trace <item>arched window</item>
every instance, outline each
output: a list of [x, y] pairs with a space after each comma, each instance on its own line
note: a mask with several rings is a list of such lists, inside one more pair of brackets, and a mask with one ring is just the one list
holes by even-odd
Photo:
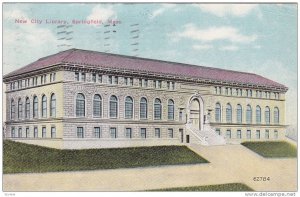
[[47, 115], [47, 98], [44, 94], [42, 97], [42, 117], [46, 117]]
[[261, 122], [261, 110], [260, 106], [256, 106], [256, 124], [260, 124]]
[[133, 117], [133, 99], [129, 96], [127, 96], [125, 100], [125, 118], [130, 119], [134, 118]]
[[270, 108], [267, 106], [265, 109], [265, 124], [270, 124]]
[[34, 96], [33, 101], [33, 118], [37, 118], [38, 116], [38, 100], [37, 96]]
[[217, 122], [221, 122], [221, 106], [218, 102], [215, 107], [215, 121]]
[[239, 103], [237, 106], [237, 123], [242, 123], [242, 107]]
[[26, 119], [30, 118], [30, 100], [27, 96], [26, 98], [25, 111], [25, 117]]
[[102, 99], [100, 95], [99, 94], [95, 94], [97, 95], [94, 95], [93, 104], [93, 116], [96, 117], [101, 117], [102, 115]]
[[142, 97], [140, 101], [140, 119], [147, 119], [147, 99], [143, 97]]
[[23, 104], [21, 98], [19, 98], [18, 101], [18, 119], [22, 119], [23, 109]]
[[76, 99], [76, 115], [77, 117], [81, 117], [85, 116], [85, 97], [82, 93], [78, 93]]
[[168, 120], [174, 120], [174, 101], [171, 99], [169, 99], [168, 102]]
[[10, 113], [11, 111], [10, 116], [11, 120], [13, 120], [15, 117], [15, 104], [13, 98], [11, 101], [11, 106]]
[[162, 110], [161, 101], [160, 99], [156, 98], [154, 104], [154, 119], [157, 120], [161, 120], [162, 115], [161, 114]]
[[227, 123], [231, 123], [232, 121], [232, 108], [230, 104], [228, 103], [226, 107], [226, 121]]
[[253, 123], [252, 122], [252, 109], [250, 105], [247, 105], [246, 118], [246, 122], [249, 124]]
[[110, 98], [110, 118], [117, 118], [118, 114], [118, 100], [116, 96], [112, 95]]
[[51, 117], [55, 117], [56, 115], [56, 98], [55, 94], [52, 94], [50, 100], [50, 115]]
[[279, 124], [279, 111], [278, 107], [275, 107], [274, 110], [274, 124]]

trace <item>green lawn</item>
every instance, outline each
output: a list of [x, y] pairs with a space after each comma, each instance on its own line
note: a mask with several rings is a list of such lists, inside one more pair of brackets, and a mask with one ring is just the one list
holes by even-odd
[[253, 189], [244, 184], [240, 183], [230, 183], [228, 184], [211, 185], [203, 186], [183, 187], [172, 188], [168, 188], [156, 190], [150, 190], [153, 191], [254, 191]]
[[287, 142], [283, 141], [265, 141], [261, 142], [245, 142], [241, 144], [243, 145], [251, 150], [264, 157], [271, 158], [276, 158], [293, 157], [297, 157], [297, 148], [293, 145]]
[[68, 171], [93, 170], [102, 169], [130, 168], [150, 166], [173, 165], [206, 163], [209, 162], [186, 147], [184, 146], [169, 146], [126, 148], [102, 149], [69, 150], [63, 150], [47, 148], [39, 146], [10, 141], [11, 140], [4, 140], [3, 147], [3, 159], [4, 173], [16, 173], [39, 172]]

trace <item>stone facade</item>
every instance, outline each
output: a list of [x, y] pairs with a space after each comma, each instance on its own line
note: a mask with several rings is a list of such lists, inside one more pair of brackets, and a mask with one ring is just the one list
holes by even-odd
[[[285, 91], [281, 91], [263, 88], [256, 88], [244, 86], [232, 86], [186, 80], [179, 80], [163, 76], [152, 76], [105, 71], [100, 69], [87, 69], [75, 66], [69, 67], [59, 65], [51, 69], [45, 69], [42, 74], [35, 71], [25, 75], [20, 75], [16, 78], [5, 78], [6, 88], [7, 119], [5, 131], [5, 137], [18, 141], [58, 148], [98, 148], [163, 145], [178, 145], [198, 142], [197, 132], [209, 127], [220, 132], [221, 137], [225, 138], [226, 143], [238, 143], [250, 140], [275, 140], [282, 139], [285, 134]], [[76, 113], [76, 97], [79, 93], [85, 96], [85, 115], [78, 117]], [[93, 96], [98, 93], [101, 97], [101, 117], [93, 117]], [[117, 97], [118, 114], [116, 118], [109, 118], [110, 97], [113, 95]], [[125, 100], [128, 95], [133, 99], [133, 118], [125, 118]], [[154, 120], [154, 103], [156, 98], [161, 100], [161, 120]], [[140, 119], [140, 101], [143, 96], [147, 101], [147, 119]], [[50, 117], [50, 98], [53, 93], [56, 97], [55, 116]], [[174, 119], [168, 120], [168, 102], [171, 98], [174, 102]], [[33, 99], [36, 95], [38, 99], [38, 116], [33, 118]], [[226, 121], [226, 107], [229, 103], [232, 108], [232, 122]], [[25, 104], [27, 96], [30, 101], [30, 116], [25, 119]], [[46, 116], [42, 117], [42, 95], [47, 97], [46, 108]], [[242, 106], [242, 121], [237, 123], [237, 104]], [[261, 107], [261, 123], [256, 123], [256, 105]], [[265, 122], [265, 107], [270, 107], [270, 123]], [[247, 105], [251, 106], [252, 111], [251, 122], [247, 121]], [[279, 122], [274, 122], [274, 111], [275, 107], [279, 109]], [[15, 104], [15, 117], [11, 118], [11, 103], [13, 99]], [[216, 120], [216, 106], [217, 102], [220, 106], [220, 120]], [[109, 76], [118, 77], [118, 84], [110, 84]], [[102, 82], [92, 80], [94, 72], [102, 77]], [[85, 80], [76, 79], [75, 73], [85, 73]], [[83, 138], [78, 138], [77, 127], [83, 128]], [[186, 128], [188, 124], [195, 125], [196, 134]], [[18, 102], [20, 98], [22, 102], [22, 114], [18, 117], [19, 107]], [[112, 138], [109, 128], [116, 128], [116, 137]], [[133, 78], [133, 84], [126, 85], [125, 77]], [[126, 127], [132, 130], [131, 138], [126, 137]], [[155, 88], [155, 80], [161, 80], [161, 88]], [[147, 80], [147, 87], [141, 86], [139, 80]], [[13, 84], [22, 81], [22, 87], [13, 88]], [[155, 135], [155, 128], [160, 128], [160, 137]], [[194, 108], [195, 103], [191, 103], [196, 99], [199, 104], [198, 108]], [[226, 88], [232, 88], [232, 94], [225, 92]], [[242, 90], [242, 96], [236, 94], [236, 89]], [[256, 91], [262, 91], [262, 97], [255, 95]], [[95, 130], [100, 127], [100, 134], [96, 137]], [[145, 136], [140, 133], [142, 128], [147, 130]], [[42, 127], [46, 127], [46, 135], [42, 135]], [[55, 128], [55, 136], [51, 136], [51, 128]], [[34, 127], [37, 127], [38, 135], [34, 136]], [[174, 88], [168, 86], [169, 81], [174, 83]], [[33, 78], [37, 78], [37, 84], [32, 84]], [[246, 95], [248, 90], [252, 90], [252, 95]], [[46, 82], [42, 81], [41, 76], [46, 77]], [[50, 78], [55, 72], [55, 80]], [[23, 135], [18, 133], [20, 127]], [[26, 136], [26, 128], [30, 130]], [[29, 78], [29, 84], [24, 85]], [[173, 134], [168, 133], [173, 129]], [[215, 90], [220, 87], [221, 91]], [[268, 136], [265, 131], [269, 131]], [[263, 95], [266, 91], [267, 96]], [[257, 133], [259, 130], [259, 139]], [[14, 136], [12, 133], [14, 128]]]

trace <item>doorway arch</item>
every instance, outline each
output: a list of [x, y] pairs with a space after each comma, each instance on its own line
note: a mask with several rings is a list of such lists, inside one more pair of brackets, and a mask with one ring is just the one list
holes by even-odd
[[202, 97], [198, 94], [194, 95], [189, 99], [188, 108], [187, 106], [188, 112], [188, 123], [195, 129], [199, 130], [203, 130], [204, 118], [204, 105]]

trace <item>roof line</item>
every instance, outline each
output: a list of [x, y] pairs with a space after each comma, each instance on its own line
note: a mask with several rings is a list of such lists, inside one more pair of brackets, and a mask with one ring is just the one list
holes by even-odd
[[254, 73], [239, 71], [227, 69], [218, 68], [206, 66], [200, 65], [191, 64], [176, 62], [169, 61], [165, 60], [161, 60], [155, 59], [147, 58], [132, 56], [118, 54], [102, 52], [98, 51], [89, 50], [83, 49], [78, 49], [74, 48], [72, 49], [79, 50], [87, 52], [99, 53], [112, 56], [116, 56], [125, 57], [131, 59], [137, 59], [151, 61], [161, 62], [164, 63], [179, 64], [183, 66], [192, 67], [197, 67], [197, 68], [201, 67], [206, 69], [217, 70], [233, 72], [238, 73], [249, 74], [258, 76], [262, 76]]

